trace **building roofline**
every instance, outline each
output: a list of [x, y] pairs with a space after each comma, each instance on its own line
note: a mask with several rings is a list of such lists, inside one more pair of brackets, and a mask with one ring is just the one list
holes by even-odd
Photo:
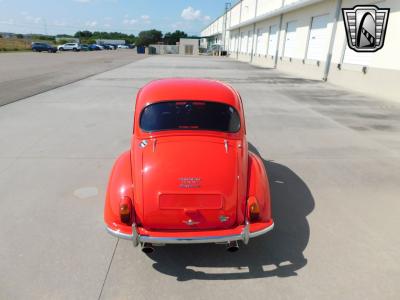
[[222, 17], [229, 12], [235, 7], [240, 4], [243, 0], [240, 0], [232, 6], [231, 7], [230, 9], [225, 12], [221, 15], [220, 15], [212, 21], [200, 31], [200, 35], [201, 33], [201, 32], [205, 30], [218, 20], [218, 19]]
[[321, 2], [325, 1], [327, 0], [299, 0], [299, 1], [288, 4], [281, 7], [277, 9], [270, 11], [238, 24], [227, 28], [227, 30], [233, 30], [248, 26], [265, 20], [282, 14], [302, 8], [311, 5]]
[[[238, 24], [227, 28], [229, 31], [237, 29], [251, 25], [279, 15], [311, 5], [322, 2], [327, 0], [300, 0], [295, 2], [285, 5], [277, 9], [270, 11]], [[221, 17], [225, 15], [225, 13], [221, 15], [202, 30], [201, 32], [205, 30], [218, 20]], [[239, 4], [244, 0], [240, 0], [226, 12], [230, 11]], [[214, 34], [213, 36], [218, 34]]]

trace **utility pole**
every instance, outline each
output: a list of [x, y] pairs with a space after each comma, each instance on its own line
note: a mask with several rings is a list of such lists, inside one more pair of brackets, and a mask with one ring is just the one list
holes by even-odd
[[230, 10], [231, 6], [231, 2], [226, 2], [225, 5], [225, 9], [223, 21], [223, 25], [222, 40], [222, 50], [227, 50], [226, 47], [227, 27], [227, 23], [228, 11]]

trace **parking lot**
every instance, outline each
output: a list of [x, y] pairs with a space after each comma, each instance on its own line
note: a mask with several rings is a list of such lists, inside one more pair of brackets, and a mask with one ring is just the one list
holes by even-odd
[[143, 58], [143, 55], [137, 55], [135, 50], [124, 50], [120, 49], [116, 51], [71, 52], [59, 52], [54, 54], [45, 52], [41, 53], [24, 52], [20, 53], [8, 53], [0, 55], [0, 64], [1, 68], [0, 77], [0, 106], [9, 103], [70, 83], [74, 82], [101, 72], [115, 68], [137, 60]]
[[[349, 92], [321, 82], [291, 77], [271, 69], [263, 69], [219, 57], [197, 57], [155, 56], [137, 60], [122, 50], [117, 59], [113, 51], [90, 54], [93, 60], [83, 56], [75, 70], [85, 65], [92, 71], [80, 77], [86, 77], [107, 69], [111, 70], [50, 90], [0, 108], [0, 299], [243, 299], [398, 299], [400, 292], [400, 217], [400, 105]], [[235, 253], [227, 253], [223, 245], [168, 246], [159, 248], [148, 257], [128, 241], [118, 240], [106, 234], [103, 223], [103, 203], [109, 173], [116, 157], [129, 147], [135, 95], [139, 88], [151, 80], [164, 77], [201, 77], [223, 80], [237, 88], [243, 97], [250, 148], [263, 158], [270, 177], [273, 215], [277, 226], [273, 232], [255, 239]], [[37, 94], [35, 84], [23, 94], [4, 80], [23, 81], [24, 61], [13, 54], [0, 55], [0, 65], [7, 64], [7, 72], [1, 72], [0, 99], [5, 103], [28, 94]], [[29, 66], [28, 74], [39, 68], [50, 68], [48, 74], [74, 66], [69, 60], [75, 53], [62, 54], [64, 61], [58, 68], [58, 55], [44, 54], [25, 54], [46, 59], [34, 60]]]

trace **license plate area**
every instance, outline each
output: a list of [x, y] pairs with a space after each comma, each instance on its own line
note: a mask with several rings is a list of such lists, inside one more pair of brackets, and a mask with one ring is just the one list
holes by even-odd
[[160, 194], [159, 197], [159, 208], [162, 210], [174, 210], [181, 209], [188, 210], [192, 209], [203, 210], [219, 210], [223, 208], [222, 196], [217, 194]]

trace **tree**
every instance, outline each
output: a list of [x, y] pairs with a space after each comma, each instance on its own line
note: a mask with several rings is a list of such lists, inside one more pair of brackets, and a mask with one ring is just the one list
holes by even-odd
[[151, 44], [156, 44], [162, 41], [162, 32], [154, 29], [146, 31], [144, 31], [140, 32], [137, 40], [136, 43], [139, 46], [148, 46]]
[[79, 31], [75, 33], [74, 37], [79, 38], [91, 38], [93, 34], [92, 33], [92, 32], [86, 30], [84, 31]]
[[21, 34], [17, 34], [16, 36], [18, 39], [22, 39], [25, 37]]
[[185, 32], [178, 30], [177, 29], [174, 33], [169, 32], [164, 35], [164, 43], [165, 43], [169, 45], [176, 45], [177, 42], [179, 42], [181, 38], [187, 38], [188, 36]]
[[121, 40], [125, 40], [126, 43], [133, 44], [136, 42], [136, 37], [132, 34], [130, 34], [130, 35], [118, 32], [101, 32], [97, 31], [93, 32], [87, 31], [77, 31], [74, 36], [78, 38], [82, 41], [80, 42], [89, 43], [94, 43], [94, 41], [100, 39]]

